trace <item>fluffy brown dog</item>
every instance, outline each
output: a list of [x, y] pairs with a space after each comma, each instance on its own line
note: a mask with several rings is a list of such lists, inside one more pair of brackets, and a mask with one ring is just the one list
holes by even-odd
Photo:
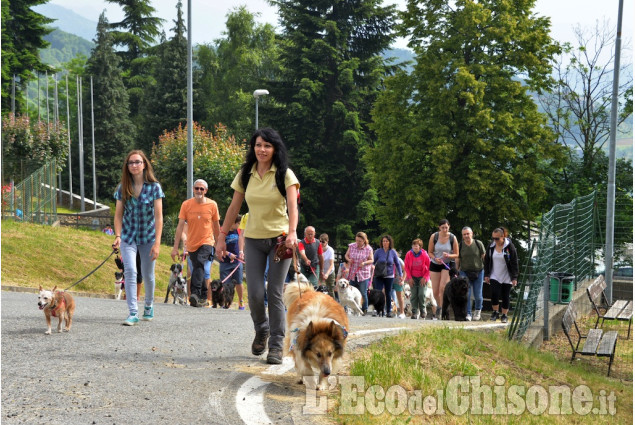
[[45, 290], [40, 285], [39, 290], [38, 304], [39, 309], [44, 311], [48, 328], [45, 334], [50, 335], [51, 333], [51, 316], [59, 318], [57, 332], [62, 332], [62, 320], [65, 319], [65, 331], [70, 331], [72, 323], [72, 318], [75, 307], [75, 303], [73, 298], [68, 292], [60, 291], [56, 291], [56, 285], [51, 291]]
[[314, 369], [319, 371], [319, 378], [317, 382], [317, 389], [325, 389], [327, 385], [327, 379], [334, 370], [336, 363], [344, 353], [349, 326], [348, 317], [341, 305], [328, 295], [320, 292], [315, 292], [310, 283], [293, 281], [286, 286], [283, 298], [288, 311], [287, 316], [287, 327], [284, 344], [285, 355], [293, 355], [295, 363], [295, 367], [301, 382], [304, 376], [315, 376]]

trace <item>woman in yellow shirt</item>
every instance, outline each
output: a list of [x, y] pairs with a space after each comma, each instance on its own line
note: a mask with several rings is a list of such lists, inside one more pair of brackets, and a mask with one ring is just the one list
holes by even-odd
[[[294, 248], [297, 241], [296, 229], [298, 220], [297, 193], [300, 185], [295, 175], [288, 167], [287, 150], [279, 134], [271, 128], [263, 128], [256, 131], [250, 140], [249, 148], [245, 160], [231, 185], [234, 190], [233, 199], [227, 211], [220, 233], [226, 235], [234, 222], [244, 199], [248, 204], [249, 216], [244, 232], [245, 237], [244, 250], [248, 292], [248, 302], [256, 334], [252, 346], [252, 353], [258, 356], [264, 353], [268, 341], [267, 364], [280, 364], [282, 360], [282, 353], [285, 328], [285, 310], [282, 298], [285, 277], [289, 268], [291, 259], [275, 261], [275, 249], [278, 236], [286, 235], [285, 245], [289, 248]], [[268, 318], [266, 313], [264, 301], [265, 289], [261, 284], [268, 258], [269, 262], [267, 291], [268, 305]], [[219, 237], [216, 244], [216, 253], [221, 258], [226, 255], [225, 237]]]

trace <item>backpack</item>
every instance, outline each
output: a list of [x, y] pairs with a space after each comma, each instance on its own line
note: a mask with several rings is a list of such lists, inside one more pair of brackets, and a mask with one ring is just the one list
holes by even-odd
[[[453, 247], [454, 241], [457, 238], [453, 235], [454, 234], [450, 232], [450, 237], [449, 239], [451, 247]], [[433, 243], [436, 244], [439, 238], [439, 232], [435, 232], [434, 236]]]

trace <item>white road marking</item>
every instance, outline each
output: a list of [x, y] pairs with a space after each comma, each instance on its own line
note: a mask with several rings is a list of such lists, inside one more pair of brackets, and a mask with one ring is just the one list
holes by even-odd
[[[264, 395], [267, 387], [270, 383], [262, 380], [258, 377], [254, 376], [245, 381], [238, 390], [235, 398], [236, 409], [244, 423], [248, 425], [272, 425], [273, 423], [267, 416], [264, 406]], [[294, 366], [294, 362], [292, 357], [287, 356], [283, 358], [283, 363], [279, 365], [273, 365], [264, 371], [262, 375], [282, 375], [291, 370]], [[413, 328], [405, 327], [382, 328], [376, 329], [355, 331], [350, 333], [351, 336], [361, 336], [376, 333], [389, 332], [403, 330], [413, 330]], [[502, 327], [502, 324], [495, 324], [491, 324], [460, 326], [451, 326], [454, 327], [470, 329], [485, 328]]]
[[264, 394], [266, 387], [269, 383], [260, 379], [259, 377], [255, 376], [248, 379], [238, 390], [236, 396], [236, 408], [242, 421], [248, 425], [273, 425], [273, 423], [268, 417], [264, 408]]

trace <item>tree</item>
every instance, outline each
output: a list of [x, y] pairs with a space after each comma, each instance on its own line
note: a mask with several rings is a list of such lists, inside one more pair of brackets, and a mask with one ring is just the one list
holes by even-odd
[[373, 110], [373, 127], [379, 136], [375, 148], [368, 151], [366, 157], [373, 185], [379, 194], [378, 218], [381, 224], [405, 247], [416, 236], [426, 239], [441, 218], [448, 218], [455, 229], [468, 224], [479, 237], [487, 237], [493, 228], [504, 225], [517, 235], [526, 221], [534, 219], [542, 207], [552, 167], [559, 167], [562, 161], [561, 149], [528, 92], [548, 89], [551, 59], [559, 50], [549, 35], [549, 19], [532, 14], [533, 1], [514, 2], [495, 0], [427, 1], [410, 0], [402, 17], [401, 35], [409, 38], [409, 46], [415, 50], [417, 62], [411, 75], [401, 72], [385, 81], [386, 89], [380, 96]]
[[[558, 141], [564, 145], [574, 147], [569, 152], [570, 159], [578, 155], [582, 158], [581, 171], [571, 183], [577, 183], [580, 177], [593, 180], [594, 165], [610, 134], [610, 119], [612, 96], [615, 34], [605, 21], [603, 24], [597, 23], [594, 31], [577, 26], [574, 30], [577, 46], [566, 44], [555, 69], [556, 86], [554, 91], [539, 96], [539, 101], [549, 118], [551, 124], [558, 136]], [[620, 72], [621, 80], [618, 92], [620, 103], [618, 117], [618, 125], [632, 113], [632, 81], [631, 64], [622, 65]], [[565, 180], [569, 180], [566, 175], [565, 169]]]
[[130, 112], [138, 125], [141, 121], [137, 116], [139, 112], [140, 102], [146, 88], [153, 85], [154, 81], [149, 72], [153, 58], [148, 55], [148, 51], [156, 41], [156, 39], [161, 33], [160, 29], [164, 20], [153, 15], [156, 11], [149, 0], [106, 0], [110, 3], [121, 5], [125, 18], [121, 21], [110, 24], [113, 36], [113, 42], [115, 46], [124, 46], [125, 50], [117, 51], [122, 60], [122, 68], [124, 72], [124, 83], [128, 91], [130, 103]]
[[[99, 18], [95, 46], [87, 63], [87, 73], [93, 76], [93, 95], [95, 126], [95, 157], [98, 192], [99, 196], [105, 198], [111, 197], [121, 176], [121, 165], [128, 150], [132, 147], [134, 138], [134, 127], [129, 119], [128, 98], [121, 76], [120, 61], [113, 47], [113, 39], [108, 29], [108, 22], [103, 12]], [[90, 93], [86, 90], [84, 104], [86, 108], [90, 108]], [[83, 88], [90, 89], [88, 79], [84, 78]], [[85, 131], [89, 134], [90, 126], [85, 125]], [[83, 115], [90, 117], [89, 109]]]
[[162, 132], [172, 130], [187, 121], [187, 40], [185, 36], [186, 29], [183, 21], [182, 2], [177, 1], [177, 18], [173, 29], [174, 35], [170, 40], [162, 43], [156, 50], [159, 58], [153, 70], [153, 77], [157, 84], [146, 88], [141, 111], [144, 118], [144, 132], [143, 137], [138, 144], [149, 151]]
[[53, 20], [33, 11], [31, 7], [46, 3], [49, 0], [1, 0], [1, 23], [2, 41], [1, 46], [2, 64], [1, 103], [3, 112], [11, 110], [11, 96], [13, 75], [17, 77], [16, 95], [16, 111], [23, 111], [24, 100], [18, 93], [23, 93], [28, 82], [34, 78], [33, 72], [45, 72], [49, 67], [40, 60], [39, 50], [48, 46], [48, 42], [42, 38], [54, 29], [47, 27]]
[[220, 122], [226, 125], [229, 132], [235, 134], [240, 140], [249, 139], [254, 129], [254, 99], [252, 93], [266, 82], [278, 79], [280, 74], [280, 66], [277, 60], [279, 54], [275, 38], [275, 31], [271, 24], [256, 24], [254, 20], [255, 15], [249, 12], [244, 5], [227, 14], [225, 38], [215, 40], [214, 45], [200, 45], [197, 51], [198, 79], [200, 90], [200, 107], [204, 112], [203, 122], [208, 128]]
[[393, 41], [394, 6], [382, 7], [379, 0], [326, 1], [300, 0], [275, 0], [270, 2], [279, 8], [281, 35], [281, 62], [284, 71], [281, 80], [271, 82], [272, 105], [263, 109], [261, 123], [278, 129], [289, 148], [292, 160], [292, 167], [300, 179], [303, 204], [301, 212], [304, 223], [332, 232], [339, 225], [346, 237], [350, 236], [350, 227], [360, 231], [373, 220], [376, 195], [371, 188], [361, 159], [363, 151], [370, 145], [373, 136], [368, 127], [371, 107], [381, 88], [381, 80], [389, 71], [380, 55]]
[[[207, 181], [209, 195], [218, 203], [220, 211], [225, 211], [231, 201], [233, 190], [229, 187], [243, 160], [245, 151], [227, 131], [223, 125], [217, 125], [213, 134], [194, 122], [193, 129], [193, 148], [195, 152], [193, 168], [195, 179], [201, 178]], [[187, 150], [187, 127], [179, 125], [175, 130], [167, 131], [159, 137], [159, 142], [154, 145], [152, 152], [152, 163], [166, 195], [166, 214], [178, 212], [181, 204], [187, 197]]]

